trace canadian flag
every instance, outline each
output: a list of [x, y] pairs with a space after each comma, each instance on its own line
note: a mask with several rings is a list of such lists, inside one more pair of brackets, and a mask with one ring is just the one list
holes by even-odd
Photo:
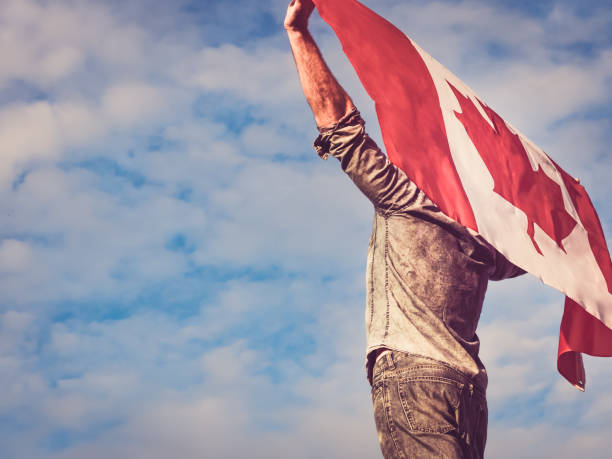
[[389, 159], [400, 168], [450, 217], [482, 236], [512, 262], [567, 295], [561, 324], [557, 365], [561, 374], [577, 387], [584, 391], [585, 377], [581, 353], [599, 356], [612, 356], [612, 264], [598, 217], [584, 188], [541, 150], [484, 103], [471, 89], [413, 42], [396, 27], [355, 0], [314, 0], [321, 17], [333, 28], [365, 88], [374, 101], [384, 141]]

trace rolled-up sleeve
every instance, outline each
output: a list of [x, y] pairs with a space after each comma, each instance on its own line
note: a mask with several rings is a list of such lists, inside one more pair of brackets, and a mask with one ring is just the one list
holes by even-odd
[[344, 171], [373, 204], [376, 208], [384, 213], [390, 213], [405, 209], [413, 205], [422, 206], [426, 198], [413, 182], [409, 180], [405, 173], [392, 164], [372, 139], [365, 132], [365, 123], [357, 110], [352, 111], [332, 126], [320, 130], [320, 134], [314, 142], [314, 147], [320, 157], [326, 159], [331, 155], [338, 159]]

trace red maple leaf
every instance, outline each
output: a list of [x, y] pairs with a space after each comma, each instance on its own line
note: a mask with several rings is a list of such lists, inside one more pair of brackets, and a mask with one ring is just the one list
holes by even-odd
[[456, 117], [461, 121], [494, 180], [494, 191], [526, 214], [528, 222], [527, 233], [538, 253], [543, 254], [534, 238], [534, 222], [564, 250], [562, 240], [570, 234], [576, 224], [575, 219], [566, 211], [560, 185], [552, 179], [539, 167], [534, 171], [525, 148], [518, 135], [512, 132], [500, 116], [478, 99], [478, 102], [491, 121], [493, 126], [486, 121], [470, 98], [465, 96], [448, 81], [462, 109], [461, 113], [455, 112]]

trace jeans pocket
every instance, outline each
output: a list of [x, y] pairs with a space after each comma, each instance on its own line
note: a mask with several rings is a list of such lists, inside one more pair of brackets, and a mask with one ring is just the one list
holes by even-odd
[[454, 380], [438, 377], [412, 377], [410, 378], [401, 378], [398, 382], [398, 393], [410, 430], [416, 432], [439, 433], [445, 433], [459, 429], [459, 415], [458, 411], [464, 384]]

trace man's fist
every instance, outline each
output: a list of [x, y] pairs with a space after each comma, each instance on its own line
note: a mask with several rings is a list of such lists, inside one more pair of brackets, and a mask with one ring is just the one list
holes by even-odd
[[312, 0], [292, 0], [289, 5], [287, 11], [284, 23], [285, 30], [300, 30], [302, 31], [307, 29], [309, 18], [315, 6]]

